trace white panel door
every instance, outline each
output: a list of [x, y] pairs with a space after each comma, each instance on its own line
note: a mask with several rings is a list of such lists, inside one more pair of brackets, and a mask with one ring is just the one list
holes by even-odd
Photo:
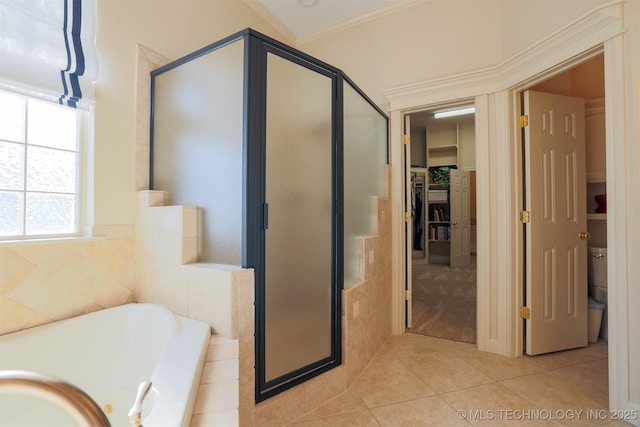
[[525, 162], [526, 204], [530, 213], [530, 223], [526, 225], [526, 293], [527, 305], [530, 309], [530, 319], [526, 320], [526, 354], [533, 355], [587, 346], [587, 236], [581, 233], [586, 232], [586, 189], [584, 111], [584, 100], [531, 91], [525, 91], [524, 96], [524, 110], [530, 121], [525, 130]]
[[450, 169], [450, 218], [451, 222], [450, 241], [450, 267], [464, 266], [470, 264], [470, 204], [469, 181], [469, 172], [458, 169]]

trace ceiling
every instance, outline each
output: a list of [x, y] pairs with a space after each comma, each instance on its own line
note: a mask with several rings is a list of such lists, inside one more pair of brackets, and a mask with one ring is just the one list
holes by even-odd
[[314, 0], [258, 0], [265, 8], [298, 38], [308, 36], [313, 33], [319, 32], [338, 25], [342, 25], [361, 18], [367, 15], [379, 13], [384, 10], [408, 3], [415, 3], [410, 0], [317, 0], [316, 4], [311, 6], [305, 6], [306, 3], [313, 3]]
[[425, 128], [445, 126], [445, 127], [457, 124], [467, 124], [474, 123], [475, 119], [475, 114], [471, 114], [439, 119], [434, 119], [434, 111], [418, 111], [420, 112], [411, 113], [411, 128]]

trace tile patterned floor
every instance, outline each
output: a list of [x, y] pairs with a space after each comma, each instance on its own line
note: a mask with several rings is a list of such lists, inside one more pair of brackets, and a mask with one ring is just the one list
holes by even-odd
[[392, 336], [361, 375], [347, 391], [293, 423], [289, 427], [426, 426], [606, 426], [630, 426], [624, 422], [611, 420], [605, 417], [608, 406], [608, 390], [607, 343], [602, 341], [584, 348], [534, 357], [508, 358], [479, 351], [471, 344], [408, 333], [401, 336]]

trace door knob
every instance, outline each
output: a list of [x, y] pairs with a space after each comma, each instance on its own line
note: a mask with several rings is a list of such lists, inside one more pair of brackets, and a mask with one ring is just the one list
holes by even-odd
[[457, 222], [452, 222], [451, 225], [453, 226], [457, 225]]
[[582, 231], [584, 232], [582, 232], [579, 233], [579, 238], [583, 240], [587, 240], [591, 238], [591, 233]]

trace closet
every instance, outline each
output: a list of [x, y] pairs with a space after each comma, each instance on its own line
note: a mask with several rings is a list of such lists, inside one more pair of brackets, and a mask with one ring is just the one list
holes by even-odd
[[473, 217], [475, 203], [474, 184], [472, 180], [475, 167], [475, 129], [473, 115], [439, 120], [435, 119], [432, 111], [427, 113], [415, 113], [411, 120], [411, 181], [410, 186], [412, 205], [413, 233], [413, 261], [417, 263], [432, 263], [460, 266], [469, 264], [475, 238], [475, 214]]

